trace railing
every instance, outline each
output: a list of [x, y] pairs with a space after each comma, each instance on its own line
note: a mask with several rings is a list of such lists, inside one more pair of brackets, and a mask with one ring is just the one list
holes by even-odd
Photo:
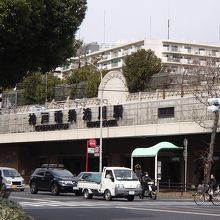
[[190, 184], [189, 182], [186, 186], [184, 182], [171, 182], [171, 181], [169, 178], [167, 181], [159, 182], [159, 190], [165, 192], [180, 192], [191, 191], [195, 191], [196, 187], [194, 184]]

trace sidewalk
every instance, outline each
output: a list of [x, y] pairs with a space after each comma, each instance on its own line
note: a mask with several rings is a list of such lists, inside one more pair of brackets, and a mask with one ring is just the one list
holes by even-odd
[[192, 199], [193, 197], [194, 192], [193, 191], [181, 192], [172, 192], [160, 191], [157, 194], [159, 199], [160, 198], [170, 198], [175, 199], [173, 198], [180, 199]]

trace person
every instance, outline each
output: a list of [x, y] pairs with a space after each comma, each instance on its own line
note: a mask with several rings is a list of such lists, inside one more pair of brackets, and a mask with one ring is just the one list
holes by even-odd
[[135, 167], [135, 171], [136, 175], [140, 182], [141, 183], [142, 183], [142, 179], [143, 175], [141, 166], [138, 164], [136, 164]]
[[142, 189], [141, 198], [143, 198], [146, 190], [148, 191], [149, 189], [149, 184], [147, 183], [152, 182], [152, 180], [149, 176], [148, 172], [145, 172], [142, 178], [142, 182], [141, 180], [142, 184]]
[[209, 190], [209, 199], [211, 202], [212, 198], [212, 196], [215, 189], [216, 191], [217, 185], [218, 187], [216, 179], [214, 174], [211, 174], [209, 184], [208, 182]]

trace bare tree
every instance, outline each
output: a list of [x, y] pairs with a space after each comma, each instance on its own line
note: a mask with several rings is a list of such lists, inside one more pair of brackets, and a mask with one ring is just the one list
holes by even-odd
[[[219, 98], [220, 96], [220, 82], [219, 84], [220, 76], [220, 68], [216, 67], [215, 68], [211, 67], [202, 67], [195, 69], [192, 71], [188, 72], [188, 76], [192, 77], [191, 78], [191, 86], [194, 90], [193, 93], [197, 100], [198, 100], [202, 103], [208, 107], [208, 101], [206, 101], [210, 98]], [[208, 183], [212, 169], [213, 155], [215, 144], [215, 139], [218, 128], [219, 116], [219, 105], [220, 103], [215, 103], [216, 106], [214, 111], [213, 112], [213, 122], [211, 127], [204, 124], [205, 123], [199, 124], [205, 127], [211, 129], [211, 136], [208, 149], [207, 154], [204, 158], [204, 179], [206, 183]]]

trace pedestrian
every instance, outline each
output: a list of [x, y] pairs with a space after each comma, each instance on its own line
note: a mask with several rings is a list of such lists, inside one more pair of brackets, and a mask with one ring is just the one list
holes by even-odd
[[142, 169], [140, 165], [141, 164], [136, 164], [135, 167], [135, 171], [136, 175], [138, 178], [141, 184], [142, 181], [143, 173], [142, 174]]

